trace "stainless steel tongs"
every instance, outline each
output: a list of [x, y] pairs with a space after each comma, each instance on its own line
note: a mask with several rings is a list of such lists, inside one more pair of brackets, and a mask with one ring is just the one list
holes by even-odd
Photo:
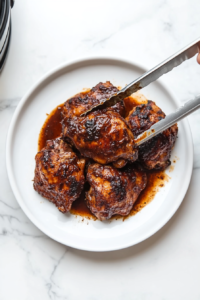
[[[184, 61], [191, 58], [199, 52], [200, 48], [200, 38], [164, 61], [129, 84], [113, 96], [108, 99], [106, 99], [101, 103], [93, 107], [82, 115], [84, 115], [98, 108], [104, 108], [112, 106], [118, 102], [150, 84], [152, 82], [156, 80], [163, 75], [171, 71], [175, 67], [179, 66]], [[200, 95], [192, 99], [187, 102], [175, 112], [170, 114], [166, 116], [166, 118], [154, 124], [151, 128], [140, 135], [135, 142], [138, 145], [140, 145], [156, 135], [162, 132], [176, 123], [190, 114], [196, 110], [200, 107]]]

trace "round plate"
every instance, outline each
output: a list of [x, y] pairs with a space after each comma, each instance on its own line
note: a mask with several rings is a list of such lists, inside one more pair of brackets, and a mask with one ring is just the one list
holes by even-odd
[[[176, 157], [176, 162], [173, 172], [168, 173], [171, 179], [156, 195], [153, 201], [134, 216], [127, 218], [124, 222], [120, 219], [104, 222], [84, 219], [82, 222], [82, 217], [60, 213], [54, 205], [39, 195], [33, 188], [33, 182], [35, 163], [34, 157], [37, 152], [38, 136], [41, 128], [46, 118], [46, 113], [50, 112], [58, 105], [85, 88], [91, 88], [101, 81], [111, 81], [114, 85], [123, 87], [146, 71], [142, 68], [128, 61], [115, 58], [100, 57], [77, 60], [62, 66], [51, 72], [36, 84], [20, 102], [15, 112], [8, 132], [6, 153], [7, 169], [11, 187], [18, 202], [25, 213], [36, 226], [46, 234], [55, 240], [68, 246], [89, 251], [107, 251], [121, 249], [139, 243], [152, 235], [162, 227], [172, 216], [176, 211], [181, 203], [189, 186], [193, 164], [193, 145], [188, 123], [185, 119], [179, 123], [179, 136], [172, 154], [172, 160]], [[155, 101], [163, 110], [167, 114], [172, 112], [180, 105], [166, 88], [158, 81], [151, 84], [141, 92], [148, 98]]]

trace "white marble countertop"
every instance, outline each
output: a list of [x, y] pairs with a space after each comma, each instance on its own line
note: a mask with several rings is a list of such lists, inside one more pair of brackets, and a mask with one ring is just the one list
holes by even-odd
[[[200, 110], [189, 117], [194, 143], [194, 169], [190, 186], [182, 205], [168, 224], [152, 237], [138, 245], [119, 251], [107, 253], [93, 253], [76, 250], [62, 245], [48, 238], [32, 224], [22, 211], [12, 193], [7, 176], [5, 161], [5, 144], [8, 127], [16, 106], [26, 91], [42, 76], [49, 70], [66, 61], [81, 55], [100, 54], [113, 54], [133, 60], [149, 68], [158, 63], [200, 35], [200, 0], [148, 0], [138, 1], [126, 0], [122, 1], [62, 0], [17, 0], [12, 11], [12, 36], [10, 49], [4, 70], [0, 76], [0, 244], [0, 300], [18, 299], [23, 300], [105, 299], [164, 300], [200, 300], [200, 294], [200, 174]], [[200, 91], [200, 66], [192, 59], [162, 78], [182, 103]]]

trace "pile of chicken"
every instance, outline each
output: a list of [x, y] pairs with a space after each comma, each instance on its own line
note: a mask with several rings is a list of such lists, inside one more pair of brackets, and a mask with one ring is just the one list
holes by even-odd
[[178, 129], [176, 124], [137, 148], [133, 140], [140, 134], [165, 117], [163, 112], [152, 100], [142, 104], [137, 104], [129, 98], [109, 108], [96, 110], [84, 116], [80, 116], [95, 105], [110, 97], [119, 90], [108, 81], [105, 83], [99, 83], [88, 92], [78, 94], [64, 103], [63, 109], [62, 136], [54, 140], [47, 141], [46, 147], [36, 154], [36, 162], [34, 182], [34, 188], [38, 193], [52, 202], [64, 213], [70, 211], [73, 202], [80, 196], [86, 181], [90, 184], [90, 188], [86, 193], [86, 203], [93, 214], [100, 220], [105, 220], [116, 214], [124, 216], [128, 215], [141, 192], [147, 184], [147, 177], [145, 169], [150, 170], [154, 169], [163, 170], [170, 165], [171, 152], [176, 140]]

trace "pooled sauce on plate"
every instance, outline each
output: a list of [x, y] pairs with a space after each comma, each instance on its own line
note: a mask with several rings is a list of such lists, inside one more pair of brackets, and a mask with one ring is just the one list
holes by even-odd
[[147, 171], [147, 184], [146, 188], [142, 191], [133, 207], [132, 212], [131, 210], [130, 215], [134, 215], [138, 212], [149, 203], [153, 200], [156, 194], [162, 186], [163, 188], [165, 184], [165, 183], [169, 181], [170, 177], [164, 172], [166, 171]]
[[64, 104], [62, 104], [58, 106], [49, 114], [46, 115], [48, 116], [41, 130], [39, 135], [38, 146], [38, 151], [39, 151], [46, 146], [46, 141], [54, 139], [60, 136], [62, 131], [62, 127], [61, 122], [63, 117], [62, 116], [62, 108]]
[[[159, 189], [164, 186], [167, 181], [169, 180], [169, 176], [163, 171], [147, 171], [147, 175], [148, 179], [146, 188], [142, 191], [129, 215], [125, 217], [115, 215], [110, 219], [117, 219], [121, 218], [125, 219], [130, 216], [134, 215], [154, 199], [155, 196]], [[50, 114], [47, 114], [47, 118], [41, 130], [39, 135], [38, 146], [38, 151], [39, 151], [46, 146], [46, 141], [57, 138], [61, 135], [62, 129], [61, 122], [63, 118], [62, 115], [62, 108], [64, 104], [61, 104], [54, 109]], [[77, 200], [73, 202], [72, 207], [70, 212], [73, 214], [88, 218], [97, 219], [90, 211], [86, 204], [85, 197], [85, 191], [89, 189], [88, 183], [86, 183], [83, 191], [80, 196]], [[134, 100], [131, 96], [126, 99], [131, 98], [132, 105]]]

